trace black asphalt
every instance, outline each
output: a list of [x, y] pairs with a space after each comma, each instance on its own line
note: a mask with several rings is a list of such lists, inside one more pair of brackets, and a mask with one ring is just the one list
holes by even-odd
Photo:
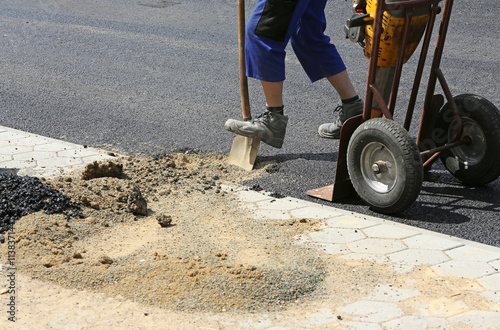
[[[151, 155], [172, 150], [185, 150], [228, 154], [234, 136], [223, 129], [226, 118], [240, 118], [237, 34], [237, 0], [55, 0], [3, 0], [0, 4], [0, 125], [67, 141], [130, 154]], [[322, 123], [330, 121], [339, 99], [325, 80], [310, 84], [290, 49], [287, 61], [287, 80], [285, 86], [285, 111], [290, 117], [285, 144], [280, 150], [262, 144], [257, 163], [272, 161], [278, 162], [269, 177], [247, 183], [259, 185], [266, 190], [387, 219], [500, 247], [500, 179], [480, 188], [465, 187], [438, 162], [427, 175], [419, 197], [412, 207], [398, 216], [385, 216], [373, 212], [357, 197], [336, 204], [307, 197], [306, 190], [333, 184], [339, 142], [318, 138], [317, 127]], [[481, 95], [500, 107], [498, 23], [499, 1], [456, 0], [441, 67], [453, 94], [471, 93]], [[343, 38], [343, 24], [351, 14], [350, 1], [330, 0], [327, 5], [328, 33], [343, 56], [356, 89], [364, 96], [368, 63], [360, 47]], [[415, 55], [407, 64], [401, 85], [395, 119], [400, 121], [408, 101], [416, 59]], [[249, 80], [253, 114], [263, 110], [264, 100], [258, 81]], [[415, 137], [418, 130], [420, 115], [418, 110], [409, 133]], [[416, 109], [421, 109], [427, 75], [425, 75]], [[247, 15], [256, 1], [248, 0]]]

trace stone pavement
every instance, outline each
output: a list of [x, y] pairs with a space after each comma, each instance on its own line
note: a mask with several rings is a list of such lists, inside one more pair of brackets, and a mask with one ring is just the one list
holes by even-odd
[[[308, 233], [297, 239], [300, 244], [308, 244], [316, 246], [327, 254], [335, 256], [343, 260], [367, 261], [373, 264], [384, 265], [390, 270], [403, 277], [417, 269], [428, 268], [432, 273], [426, 272], [431, 285], [431, 278], [436, 277], [441, 281], [467, 280], [450, 286], [452, 291], [443, 290], [443, 297], [425, 297], [425, 293], [433, 289], [419, 287], [414, 279], [408, 280], [405, 287], [394, 287], [389, 283], [373, 283], [373, 292], [360, 300], [332, 310], [325, 309], [317, 316], [327, 322], [335, 315], [341, 315], [354, 321], [347, 324], [338, 320], [330, 321], [332, 328], [342, 326], [351, 329], [500, 329], [500, 248], [493, 247], [381, 219], [354, 213], [293, 198], [275, 199], [266, 194], [242, 189], [238, 192], [243, 206], [253, 211], [256, 219], [266, 221], [302, 219], [303, 218], [324, 220], [325, 224], [320, 230]], [[476, 309], [464, 301], [467, 295], [471, 301], [483, 300], [482, 309]]]
[[[206, 316], [208, 325], [213, 321], [227, 329], [334, 329], [500, 329], [500, 248], [485, 245], [335, 208], [293, 198], [275, 199], [265, 192], [251, 191], [244, 187], [226, 187], [237, 195], [241, 203], [241, 207], [253, 212], [256, 221], [291, 221], [305, 218], [322, 220], [322, 227], [297, 238], [297, 243], [317, 248], [337, 262], [350, 262], [360, 268], [367, 266], [395, 274], [399, 282], [395, 285], [382, 277], [379, 283], [367, 283], [369, 290], [358, 294], [357, 299], [324, 304], [316, 310], [304, 311], [294, 319], [290, 316], [283, 318], [269, 314], [255, 314], [250, 316], [228, 317], [217, 315]], [[21, 175], [52, 176], [83, 167], [90, 162], [112, 158], [110, 154], [98, 150], [43, 137], [0, 126], [0, 171], [13, 171]], [[81, 328], [93, 328], [92, 324], [84, 324]], [[416, 273], [424, 274], [419, 278]]]
[[0, 126], [0, 173], [12, 172], [21, 175], [44, 177], [48, 177], [60, 175], [67, 171], [83, 168], [86, 164], [102, 160], [114, 158], [108, 153], [84, 146], [68, 143], [62, 141], [24, 132], [6, 127]]

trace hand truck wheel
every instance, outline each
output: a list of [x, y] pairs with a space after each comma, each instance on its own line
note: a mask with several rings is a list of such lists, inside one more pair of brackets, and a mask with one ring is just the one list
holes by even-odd
[[[471, 94], [464, 94], [454, 97], [462, 122], [463, 129], [461, 138], [470, 141], [465, 144], [443, 151], [439, 158], [450, 173], [467, 185], [478, 186], [491, 182], [500, 176], [500, 112], [494, 105], [483, 97]], [[441, 108], [435, 127], [438, 131], [433, 132], [433, 139], [441, 145], [455, 137], [458, 131], [456, 123], [448, 103]]]
[[419, 195], [423, 180], [423, 167], [420, 153], [415, 143], [406, 130], [395, 121], [383, 118], [375, 118], [364, 122], [355, 130], [348, 144], [347, 157], [348, 172], [353, 186], [358, 195], [375, 211], [388, 214], [401, 212], [411, 206]]

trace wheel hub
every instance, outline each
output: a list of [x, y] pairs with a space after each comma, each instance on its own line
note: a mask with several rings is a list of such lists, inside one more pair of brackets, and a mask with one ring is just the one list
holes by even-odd
[[387, 172], [388, 168], [388, 163], [384, 161], [377, 161], [372, 165], [372, 169], [375, 174], [379, 174], [382, 173]]
[[395, 185], [397, 180], [397, 168], [392, 164], [395, 164], [395, 158], [391, 151], [383, 144], [379, 142], [373, 142], [367, 145], [366, 145], [361, 154], [361, 172], [364, 179], [372, 189], [380, 193], [385, 193], [391, 191]]
[[[473, 165], [477, 164], [485, 157], [487, 145], [486, 142], [486, 137], [482, 129], [477, 122], [470, 118], [466, 117], [462, 117], [463, 132], [461, 138], [467, 141], [467, 143], [455, 148], [451, 149], [452, 153], [461, 160], [464, 164]], [[453, 122], [448, 132], [448, 138], [451, 139], [458, 133], [456, 122]]]

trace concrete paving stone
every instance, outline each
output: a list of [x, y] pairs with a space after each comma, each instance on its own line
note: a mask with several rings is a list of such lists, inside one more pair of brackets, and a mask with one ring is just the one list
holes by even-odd
[[344, 245], [342, 244], [338, 244], [318, 243], [313, 243], [312, 245], [316, 246], [317, 248], [327, 254], [332, 255], [339, 255], [348, 253], [352, 252]]
[[10, 146], [5, 146], [0, 149], [0, 154], [7, 155], [15, 155], [21, 153], [31, 152], [33, 151], [33, 147], [31, 146], [18, 146], [8, 145]]
[[25, 138], [27, 137], [27, 133], [21, 132], [23, 133], [19, 133], [9, 130], [4, 130], [0, 132], [0, 140], [11, 141], [18, 139]]
[[401, 239], [413, 236], [419, 234], [414, 229], [410, 229], [402, 228], [393, 224], [381, 224], [379, 225], [363, 229], [363, 231], [368, 237], [379, 238], [384, 238]]
[[435, 250], [408, 249], [406, 250], [400, 251], [387, 255], [390, 259], [392, 261], [396, 263], [409, 265], [413, 266], [426, 265], [434, 265], [451, 260], [444, 252]]
[[338, 217], [345, 214], [334, 209], [326, 207], [320, 205], [315, 207], [311, 206], [306, 206], [306, 207], [291, 211], [292, 216], [296, 218], [301, 218], [322, 219], [326, 219]]
[[358, 260], [363, 261], [372, 262], [380, 264], [387, 264], [391, 263], [390, 259], [384, 255], [373, 254], [357, 253], [351, 253], [343, 255], [340, 257], [345, 260]]
[[67, 149], [73, 149], [76, 147], [75, 146], [67, 144], [68, 143], [61, 143], [57, 142], [45, 141], [47, 143], [38, 143], [34, 145], [34, 151], [39, 151], [52, 152], [63, 151]]
[[14, 160], [13, 159], [11, 155], [1, 154], [0, 155], [0, 163], [10, 161]]
[[496, 274], [489, 275], [478, 279], [478, 280], [482, 286], [483, 285], [487, 290], [500, 291], [500, 273], [496, 273]]
[[402, 240], [409, 248], [419, 249], [434, 250], [438, 250], [442, 251], [447, 250], [461, 246], [463, 246], [464, 243], [452, 240], [441, 236], [426, 234], [422, 234], [407, 238]]
[[36, 167], [37, 165], [38, 164], [34, 161], [29, 160], [23, 161], [16, 161], [12, 160], [12, 161], [3, 162], [0, 164], [0, 168], [20, 169], [27, 168]]
[[446, 318], [461, 314], [470, 310], [470, 309], [463, 301], [459, 300], [455, 300], [451, 298], [445, 297], [434, 299], [428, 299], [425, 301], [414, 305], [413, 308], [414, 309], [413, 316], [418, 316], [438, 318]]
[[41, 159], [37, 161], [38, 166], [43, 167], [49, 168], [52, 167], [64, 167], [76, 165], [80, 164], [83, 165], [83, 161], [81, 158], [77, 157], [72, 158], [66, 157], [53, 157], [55, 158], [45, 159]]
[[94, 149], [90, 148], [76, 147], [74, 148], [70, 148], [63, 150], [57, 152], [57, 156], [60, 157], [78, 157], [95, 156], [98, 152]]
[[20, 169], [17, 173], [17, 175], [22, 176], [38, 177], [39, 178], [43, 177], [45, 178], [56, 177], [62, 175], [65, 171], [61, 168], [54, 167], [52, 168], [47, 168], [33, 167], [31, 168], [24, 168]]
[[314, 327], [326, 325], [332, 325], [332, 323], [338, 323], [339, 321], [336, 314], [331, 310], [329, 309], [323, 309], [318, 312], [314, 313], [309, 316], [307, 321], [301, 322], [304, 326], [309, 327]]
[[500, 329], [500, 312], [482, 311], [468, 311], [468, 312], [448, 318], [448, 322], [459, 327], [465, 328], [466, 326], [473, 327], [478, 327], [481, 329]]
[[405, 316], [400, 318], [383, 323], [383, 326], [388, 329], [397, 330], [406, 330], [410, 329], [414, 330], [435, 329], [446, 329], [447, 324], [445, 320], [441, 318], [424, 317], [414, 316]]
[[[280, 200], [285, 201], [292, 204], [296, 204], [299, 209], [299, 207], [301, 208], [310, 206], [314, 206], [312, 205], [306, 201], [291, 197], [285, 197], [283, 198], [278, 198], [279, 201]], [[276, 199], [278, 199], [277, 198], [273, 198]], [[270, 195], [269, 197], [271, 197]]]
[[370, 322], [378, 323], [390, 320], [400, 316], [403, 314], [402, 310], [394, 303], [362, 300], [339, 308], [336, 310], [341, 314], [348, 314], [353, 317], [355, 321]]
[[363, 219], [350, 215], [344, 215], [339, 217], [327, 220], [328, 226], [336, 228], [346, 228], [361, 229], [380, 224], [379, 222], [371, 220], [367, 220]]
[[486, 263], [482, 262], [474, 261], [452, 260], [444, 263], [432, 266], [432, 268], [439, 274], [443, 276], [453, 276], [465, 278], [469, 278], [473, 279], [493, 274], [496, 272], [495, 269]]
[[487, 299], [494, 303], [499, 305], [496, 309], [500, 309], [500, 295], [500, 291], [486, 291], [480, 294], [482, 296]]
[[410, 273], [414, 270], [416, 266], [405, 264], [396, 264], [392, 263], [390, 266], [391, 270], [395, 273], [400, 274], [406, 274]]
[[400, 240], [390, 239], [368, 238], [363, 240], [347, 244], [348, 248], [354, 252], [358, 253], [379, 254], [384, 255], [407, 249], [407, 248]]
[[282, 211], [278, 210], [258, 210], [254, 211], [254, 219], [261, 220], [285, 220], [292, 219], [292, 216], [287, 212]]
[[272, 200], [268, 200], [257, 202], [256, 204], [259, 209], [274, 210], [281, 210], [288, 211], [304, 207], [303, 205], [286, 199], [270, 199]]
[[0, 140], [0, 147], [8, 146], [11, 145], [10, 141], [6, 140]]
[[12, 145], [29, 145], [33, 146], [39, 144], [43, 144], [48, 143], [51, 141], [58, 141], [56, 140], [52, 140], [52, 139], [39, 136], [35, 135], [16, 135], [16, 136], [10, 139], [11, 146]]
[[489, 262], [489, 264], [497, 270], [500, 271], [500, 259], [498, 260], [497, 260]]
[[321, 205], [315, 202], [305, 200], [292, 197], [286, 197], [286, 198], [301, 204], [305, 207], [309, 206], [310, 207], [320, 207], [325, 209], [329, 209], [332, 211], [341, 212], [339, 213], [346, 214], [354, 214], [351, 212], [339, 209], [326, 205]]
[[494, 261], [500, 258], [500, 252], [489, 251], [484, 249], [477, 248], [472, 246], [462, 246], [445, 252], [453, 259], [456, 260], [484, 261], [487, 262]]
[[353, 229], [331, 228], [327, 228], [322, 230], [310, 233], [309, 236], [313, 242], [324, 243], [335, 243], [339, 244], [357, 241], [365, 238], [366, 237], [361, 231], [357, 231]]
[[375, 323], [354, 322], [341, 322], [338, 328], [340, 329], [359, 330], [376, 330], [383, 329], [381, 326]]
[[242, 190], [237, 192], [238, 197], [243, 201], [248, 202], [254, 203], [260, 201], [271, 200], [272, 198], [261, 193], [254, 191]]
[[21, 153], [13, 155], [13, 160], [30, 160], [37, 161], [47, 159], [56, 158], [57, 156], [55, 152], [43, 152], [31, 151], [29, 152]]
[[406, 289], [396, 288], [390, 285], [377, 285], [374, 292], [369, 296], [364, 299], [385, 302], [401, 302], [408, 299], [415, 297], [421, 294], [418, 290], [410, 289]]

